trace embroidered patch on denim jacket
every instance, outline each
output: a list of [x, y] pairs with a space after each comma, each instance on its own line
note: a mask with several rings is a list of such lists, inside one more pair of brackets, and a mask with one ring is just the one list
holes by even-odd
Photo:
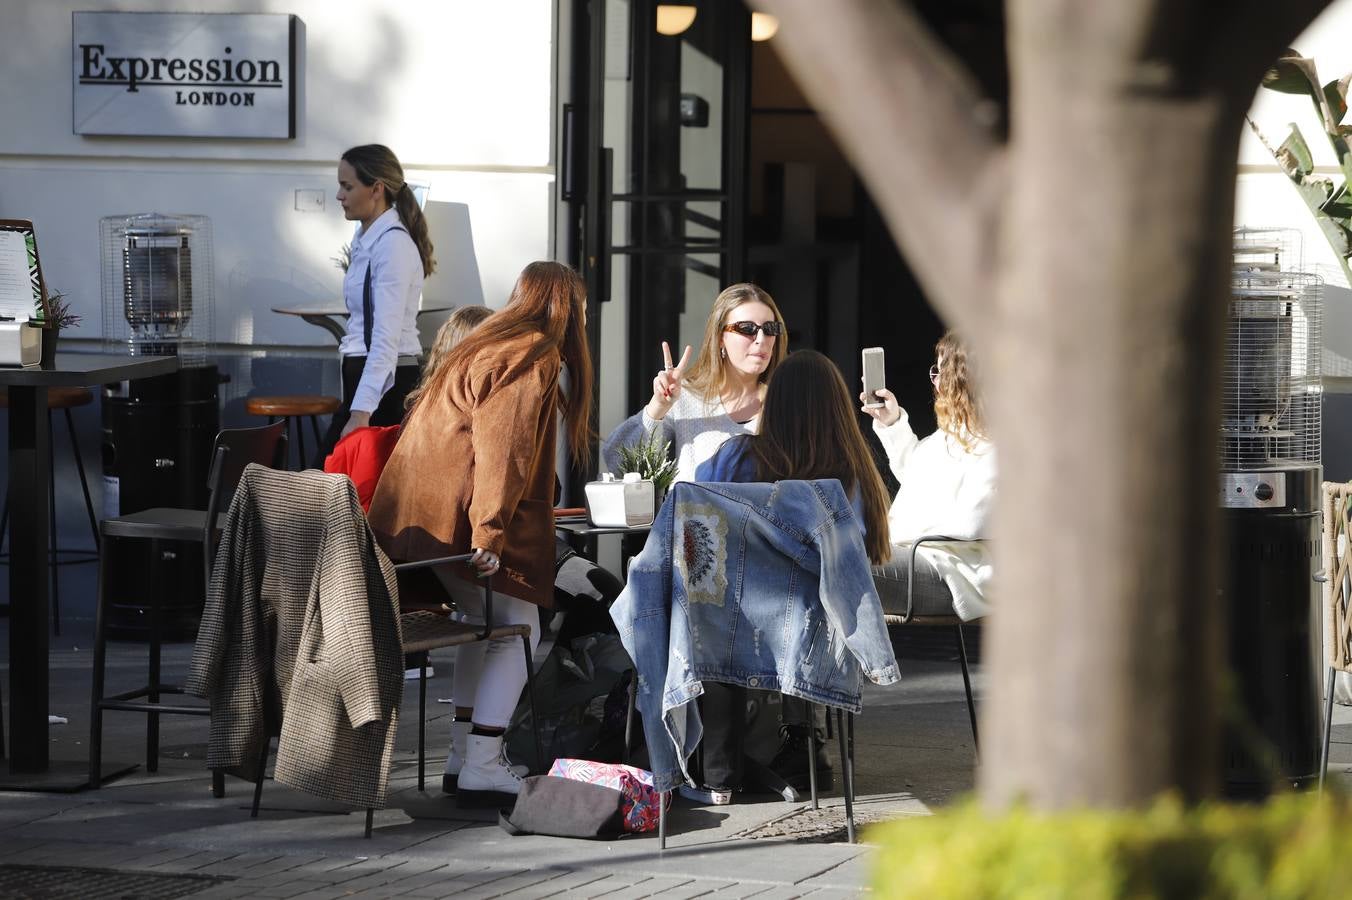
[[684, 581], [689, 602], [693, 604], [703, 603], [722, 607], [727, 586], [727, 538], [729, 527], [726, 514], [715, 505], [702, 503], [678, 504], [676, 511], [675, 531], [679, 542], [675, 555], [675, 564]]

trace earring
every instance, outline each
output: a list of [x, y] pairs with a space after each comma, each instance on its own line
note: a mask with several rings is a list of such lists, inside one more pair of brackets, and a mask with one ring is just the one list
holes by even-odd
[[725, 347], [720, 347], [720, 359], [727, 359], [726, 349]]

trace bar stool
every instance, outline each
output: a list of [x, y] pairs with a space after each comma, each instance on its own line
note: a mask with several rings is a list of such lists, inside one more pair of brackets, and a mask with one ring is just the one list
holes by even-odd
[[253, 396], [246, 398], [245, 411], [250, 415], [267, 417], [270, 424], [280, 419], [286, 419], [288, 438], [294, 429], [294, 439], [297, 450], [297, 470], [305, 469], [307, 460], [301, 421], [304, 416], [309, 418], [317, 449], [322, 439], [316, 418], [321, 415], [331, 415], [340, 408], [340, 400], [335, 397], [319, 395], [279, 395], [275, 396]]
[[[54, 450], [51, 415], [53, 410], [60, 409], [65, 417], [71, 448], [79, 477], [94, 544], [93, 551], [60, 551], [56, 542], [56, 525], [55, 478], [51, 479], [49, 485], [49, 528], [51, 583], [51, 599], [54, 633], [60, 635], [60, 620], [58, 566], [88, 562], [98, 559], [100, 545], [98, 523], [93, 508], [85, 470], [79, 448], [71, 412], [72, 408], [88, 405], [94, 400], [92, 391], [84, 387], [54, 387], [48, 389], [48, 414], [47, 418], [49, 469], [54, 471]], [[0, 546], [4, 542], [8, 524], [8, 496], [0, 510]], [[8, 393], [0, 388], [0, 409], [8, 409]], [[72, 558], [62, 560], [58, 557], [64, 552]], [[6, 551], [0, 557], [7, 560], [9, 555]]]

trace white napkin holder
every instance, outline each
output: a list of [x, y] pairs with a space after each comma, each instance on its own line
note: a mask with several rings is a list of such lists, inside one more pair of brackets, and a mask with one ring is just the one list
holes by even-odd
[[655, 517], [655, 488], [651, 479], [642, 479], [638, 473], [631, 472], [624, 475], [622, 480], [617, 480], [612, 473], [602, 473], [601, 480], [586, 483], [584, 493], [587, 513], [590, 524], [595, 527], [639, 527], [651, 525]]
[[9, 368], [37, 366], [41, 359], [41, 329], [29, 325], [27, 321], [0, 321], [0, 366]]

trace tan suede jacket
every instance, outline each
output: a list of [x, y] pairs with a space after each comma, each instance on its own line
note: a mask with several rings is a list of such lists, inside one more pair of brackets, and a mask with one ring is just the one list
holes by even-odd
[[[560, 357], [556, 349], [527, 364], [530, 350], [543, 338], [529, 334], [486, 349], [453, 372], [443, 392], [427, 396], [405, 422], [400, 439], [381, 476], [369, 512], [369, 522], [382, 548], [396, 561], [409, 561], [484, 549], [500, 554], [503, 566], [494, 580], [494, 589], [548, 608], [553, 606], [555, 446]], [[472, 580], [471, 569], [462, 566], [459, 573]]]

